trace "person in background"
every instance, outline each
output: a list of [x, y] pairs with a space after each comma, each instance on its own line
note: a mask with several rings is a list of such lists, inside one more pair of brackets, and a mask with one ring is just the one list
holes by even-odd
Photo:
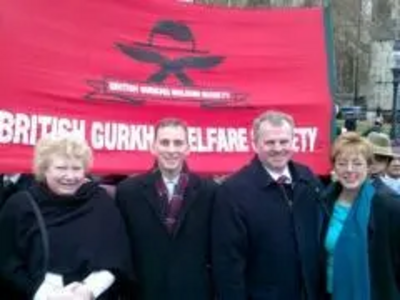
[[116, 200], [126, 224], [132, 246], [132, 254], [137, 280], [137, 300], [215, 300], [212, 287], [210, 260], [210, 224], [216, 184], [212, 179], [204, 179], [190, 171], [185, 161], [189, 154], [188, 129], [186, 124], [178, 119], [168, 118], [159, 121], [155, 128], [155, 136], [152, 146], [152, 153], [155, 158], [155, 165], [149, 172], [129, 178], [120, 183], [117, 188]]
[[329, 218], [323, 226], [324, 238], [325, 285], [326, 299], [345, 300], [395, 300], [400, 299], [400, 283], [399, 279], [400, 261], [400, 202], [388, 194], [376, 189], [367, 174], [374, 158], [373, 148], [367, 140], [356, 133], [345, 133], [336, 140], [333, 146], [331, 159], [338, 180], [330, 186], [325, 194], [324, 203], [326, 203]]
[[290, 115], [275, 111], [267, 111], [254, 120], [253, 127], [254, 144], [256, 155], [249, 164], [225, 180], [218, 190], [213, 212], [212, 237], [212, 264], [218, 300], [320, 300], [320, 230], [322, 225], [323, 211], [320, 202], [321, 183], [308, 167], [292, 161], [294, 134], [294, 120]]
[[0, 209], [8, 197], [9, 198], [14, 194], [20, 191], [26, 190], [33, 185], [34, 181], [34, 176], [31, 174], [26, 174], [17, 173], [13, 174], [0, 174]]
[[352, 111], [353, 112], [350, 112], [345, 115], [345, 119], [344, 126], [346, 132], [350, 132], [351, 131], [355, 132], [357, 129], [357, 117], [356, 113]]
[[393, 157], [389, 163], [388, 167], [387, 167], [385, 176], [383, 176], [382, 180], [385, 184], [387, 186], [392, 190], [398, 195], [400, 195], [400, 150], [398, 146], [393, 146]]
[[389, 194], [396, 195], [385, 183], [383, 179], [385, 177], [387, 169], [390, 163], [393, 158], [393, 153], [390, 139], [388, 135], [384, 133], [371, 132], [366, 139], [371, 143], [372, 147], [373, 154], [371, 163], [369, 165], [369, 175], [372, 179], [372, 182], [375, 188]]
[[[0, 275], [1, 287], [0, 294], [2, 299], [30, 300], [71, 299], [118, 299], [122, 292], [122, 287], [132, 279], [129, 244], [122, 218], [116, 206], [104, 189], [100, 188], [97, 183], [89, 180], [85, 177], [92, 163], [92, 153], [86, 141], [72, 137], [55, 137], [47, 136], [40, 140], [35, 147], [34, 162], [34, 172], [37, 182], [26, 191], [17, 192], [7, 200], [0, 212]], [[47, 236], [43, 236], [39, 228], [39, 222], [30, 203], [31, 199], [37, 204], [47, 230]], [[48, 241], [49, 259], [44, 263], [48, 266], [43, 270], [45, 248], [42, 238]]]
[[367, 137], [371, 132], [381, 133], [383, 129], [383, 118], [381, 117], [377, 117], [374, 122], [373, 126], [366, 130], [362, 135]]

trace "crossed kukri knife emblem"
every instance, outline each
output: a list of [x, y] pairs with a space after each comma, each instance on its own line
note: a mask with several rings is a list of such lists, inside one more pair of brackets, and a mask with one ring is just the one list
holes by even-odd
[[174, 59], [171, 59], [152, 49], [144, 49], [140, 47], [130, 46], [118, 43], [116, 45], [120, 50], [120, 51], [137, 61], [145, 63], [158, 65], [161, 68], [147, 79], [147, 82], [156, 83], [162, 83], [170, 76], [174, 76], [184, 85], [189, 86], [193, 85], [193, 82], [185, 72], [186, 70], [190, 69], [205, 70], [210, 69], [220, 64], [224, 58], [223, 56], [211, 56], [207, 55], [199, 56], [186, 56]]

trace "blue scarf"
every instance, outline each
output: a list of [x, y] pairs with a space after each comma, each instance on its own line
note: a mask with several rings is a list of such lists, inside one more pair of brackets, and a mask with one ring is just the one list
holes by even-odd
[[333, 300], [370, 300], [370, 279], [369, 268], [368, 245], [368, 228], [372, 199], [376, 191], [368, 179], [362, 186], [358, 195], [354, 202], [350, 212], [344, 224], [343, 229], [337, 242], [334, 253], [333, 295]]

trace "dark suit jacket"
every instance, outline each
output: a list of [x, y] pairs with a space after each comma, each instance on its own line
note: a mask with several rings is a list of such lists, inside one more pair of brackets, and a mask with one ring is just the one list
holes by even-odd
[[396, 197], [394, 198], [400, 199], [400, 197], [397, 193], [384, 183], [381, 177], [379, 176], [377, 177], [372, 179], [372, 183], [374, 187], [379, 193], [379, 194], [384, 195], [391, 197]]
[[[292, 188], [293, 206], [289, 205], [278, 185], [266, 171], [259, 160], [255, 158], [250, 164], [224, 182], [217, 194], [213, 219], [213, 269], [215, 273], [216, 284], [219, 300], [294, 300], [303, 299], [318, 300], [320, 267], [319, 261], [320, 233], [323, 215], [319, 200], [321, 186], [318, 180], [307, 167], [291, 162], [289, 166], [293, 181]], [[299, 284], [303, 287], [303, 293], [298, 292]]]
[[215, 184], [211, 181], [204, 180], [193, 174], [189, 174], [189, 182], [184, 195], [184, 202], [178, 218], [178, 224], [174, 235], [169, 234], [165, 226], [161, 215], [160, 202], [155, 185], [157, 179], [155, 173], [147, 174], [124, 180], [117, 188], [116, 200], [124, 218], [133, 249], [133, 260], [138, 282], [138, 300], [208, 300], [213, 299], [213, 294], [210, 276], [210, 232], [211, 212], [214, 196]]
[[[400, 299], [400, 197], [390, 194], [384, 189], [377, 189], [375, 195], [372, 200], [372, 204], [370, 218], [368, 226], [369, 256], [369, 262], [371, 285], [371, 300], [396, 300]], [[326, 203], [329, 215], [332, 211], [336, 200], [340, 192], [340, 186], [337, 184], [329, 188], [324, 200]], [[324, 237], [330, 220], [326, 219], [323, 228]], [[323, 251], [324, 257], [326, 257], [325, 251]]]

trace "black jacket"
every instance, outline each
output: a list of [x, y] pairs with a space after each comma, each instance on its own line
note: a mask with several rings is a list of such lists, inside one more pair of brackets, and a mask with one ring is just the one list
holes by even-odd
[[35, 182], [33, 175], [27, 174], [21, 174], [17, 181], [7, 186], [4, 186], [4, 174], [0, 174], [0, 209], [7, 199], [18, 192], [26, 190], [32, 186]]
[[189, 181], [184, 196], [183, 205], [178, 218], [178, 224], [174, 235], [169, 234], [163, 222], [160, 201], [156, 188], [156, 181], [161, 179], [155, 172], [150, 173], [127, 179], [118, 185], [117, 190], [116, 200], [125, 220], [131, 242], [132, 254], [135, 271], [137, 278], [137, 300], [213, 300], [213, 293], [210, 275], [210, 229], [211, 213], [214, 197], [215, 185], [212, 181], [204, 180], [193, 174], [189, 174]]
[[[400, 197], [396, 197], [380, 189], [376, 189], [376, 192], [372, 200], [371, 212], [368, 227], [369, 262], [371, 286], [371, 300], [396, 300], [400, 299]], [[340, 193], [340, 184], [336, 184], [329, 188], [324, 200], [328, 213], [331, 214], [333, 210], [334, 204]], [[328, 228], [329, 220], [328, 217], [323, 224], [323, 235], [325, 236]], [[323, 261], [326, 262], [326, 253], [323, 249]]]
[[[296, 300], [301, 299], [318, 300], [320, 267], [318, 256], [320, 244], [320, 233], [323, 215], [319, 201], [321, 185], [317, 179], [307, 167], [294, 163], [288, 164], [294, 183], [283, 192], [278, 185], [266, 171], [259, 160], [255, 158], [251, 163], [223, 183], [217, 194], [215, 208], [213, 216], [213, 266], [219, 300]], [[286, 198], [294, 202], [291, 206]]]
[[384, 183], [381, 177], [379, 176], [377, 177], [372, 179], [372, 184], [374, 187], [380, 194], [385, 195], [389, 197], [394, 197], [400, 199], [400, 197], [397, 193]]

